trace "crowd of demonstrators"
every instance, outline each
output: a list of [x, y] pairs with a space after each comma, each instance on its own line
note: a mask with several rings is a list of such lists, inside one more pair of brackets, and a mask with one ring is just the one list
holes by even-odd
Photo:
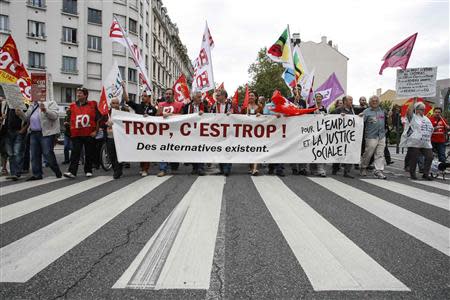
[[[163, 98], [153, 103], [152, 95], [149, 90], [143, 90], [140, 103], [131, 102], [124, 83], [123, 87], [123, 102], [116, 98], [111, 99], [109, 115], [103, 117], [97, 107], [97, 102], [88, 100], [88, 91], [84, 88], [77, 89], [77, 99], [68, 107], [64, 124], [64, 164], [69, 163], [68, 171], [62, 174], [53, 149], [60, 130], [57, 104], [53, 101], [35, 101], [24, 109], [10, 109], [0, 88], [0, 133], [1, 137], [0, 146], [2, 174], [11, 180], [17, 181], [28, 167], [25, 150], [28, 137], [31, 156], [32, 175], [26, 180], [39, 180], [43, 178], [43, 163], [51, 169], [57, 178], [64, 176], [70, 178], [76, 178], [80, 160], [84, 160], [84, 172], [87, 177], [91, 177], [93, 167], [98, 167], [100, 161], [99, 152], [105, 140], [107, 151], [112, 164], [114, 179], [119, 179], [122, 175], [127, 163], [118, 161], [112, 128], [111, 110], [126, 110], [120, 103], [124, 103], [136, 113], [144, 117], [155, 116], [169, 119], [172, 115], [209, 113], [218, 114], [240, 114], [251, 116], [271, 115], [280, 118], [281, 114], [273, 112], [274, 102], [250, 90], [246, 107], [240, 107], [230, 99], [224, 89], [216, 90], [216, 102], [212, 105], [198, 92], [192, 94], [191, 101], [186, 104], [174, 100], [172, 88], [166, 89]], [[364, 130], [360, 164], [354, 167], [359, 167], [361, 176], [367, 176], [369, 170], [374, 169], [374, 178], [385, 179], [384, 171], [385, 165], [391, 163], [389, 151], [387, 147], [388, 127], [388, 115], [380, 105], [380, 99], [376, 96], [370, 97], [368, 104], [365, 97], [359, 97], [359, 106], [353, 106], [353, 98], [349, 94], [335, 101], [334, 108], [329, 111], [322, 104], [323, 96], [316, 92], [313, 107], [317, 108], [312, 114], [316, 116], [329, 114], [358, 115], [364, 119]], [[425, 104], [416, 102], [408, 108], [404, 134], [406, 138], [402, 143], [408, 149], [406, 157], [411, 179], [416, 179], [416, 166], [418, 160], [423, 159], [423, 179], [431, 180], [429, 173], [433, 155], [432, 149], [437, 152], [439, 161], [445, 162], [446, 133], [450, 128], [442, 116], [442, 108], [436, 107], [432, 116], [428, 118], [424, 114]], [[308, 164], [310, 174], [323, 177], [327, 176], [325, 164], [317, 163], [303, 164], [290, 164], [293, 175], [308, 175]], [[343, 177], [354, 178], [352, 171], [353, 164], [344, 164], [334, 163], [331, 167], [333, 176], [343, 169]], [[159, 163], [159, 177], [163, 176], [178, 169], [179, 163], [163, 161]], [[290, 101], [299, 108], [306, 108], [308, 103], [302, 98], [300, 88], [295, 87]], [[285, 176], [283, 163], [268, 164], [268, 173], [280, 176]], [[205, 163], [192, 163], [192, 175], [205, 176]], [[219, 163], [220, 174], [227, 176], [231, 175], [232, 163]], [[140, 162], [140, 176], [149, 175], [150, 162]], [[256, 176], [260, 173], [257, 163], [251, 163], [249, 167], [249, 174]], [[9, 161], [10, 171], [6, 170], [6, 161]]]

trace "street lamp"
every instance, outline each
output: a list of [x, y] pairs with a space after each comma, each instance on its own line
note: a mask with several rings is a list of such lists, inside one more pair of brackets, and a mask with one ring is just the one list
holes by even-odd
[[300, 34], [298, 33], [293, 33], [292, 36], [291, 43], [293, 44], [294, 48], [295, 46], [300, 44], [301, 43]]

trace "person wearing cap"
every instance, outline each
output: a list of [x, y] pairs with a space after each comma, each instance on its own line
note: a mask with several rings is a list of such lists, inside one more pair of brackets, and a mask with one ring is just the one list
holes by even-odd
[[425, 158], [423, 169], [423, 179], [431, 181], [432, 177], [429, 175], [433, 157], [431, 139], [432, 134], [434, 130], [433, 125], [429, 119], [424, 115], [425, 105], [423, 102], [417, 102], [417, 104], [415, 99], [414, 103], [409, 106], [407, 112], [408, 127], [406, 125], [403, 137], [404, 141], [404, 145], [408, 148], [408, 153], [410, 161], [409, 166], [410, 178], [417, 181], [416, 171], [416, 167], [419, 154], [422, 154]]
[[[157, 115], [157, 109], [152, 103], [152, 94], [150, 90], [146, 89], [142, 92], [141, 99], [141, 103], [136, 103], [130, 100], [126, 89], [125, 82], [122, 82], [123, 90], [123, 97], [127, 105], [134, 110], [136, 114], [143, 115], [144, 117], [153, 116]], [[141, 167], [140, 173], [142, 177], [147, 176], [149, 171], [150, 166], [150, 162], [140, 162], [140, 169]]]
[[95, 153], [95, 137], [99, 128], [99, 122], [101, 115], [98, 109], [96, 101], [88, 100], [89, 91], [85, 88], [78, 88], [76, 94], [77, 100], [70, 104], [67, 114], [70, 121], [70, 126], [72, 149], [68, 171], [63, 174], [65, 178], [76, 178], [82, 149], [84, 147], [86, 158], [85, 159], [84, 170], [86, 177], [92, 177], [92, 166]]

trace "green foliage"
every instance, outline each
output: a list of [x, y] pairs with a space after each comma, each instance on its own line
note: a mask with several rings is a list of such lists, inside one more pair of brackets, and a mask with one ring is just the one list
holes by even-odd
[[[262, 48], [258, 53], [256, 61], [249, 66], [248, 72], [251, 77], [251, 82], [249, 88], [254, 90], [260, 95], [270, 98], [275, 90], [277, 89], [286, 97], [291, 95], [290, 89], [286, 85], [284, 81], [281, 77], [284, 70], [283, 66], [279, 63], [273, 62], [266, 54], [266, 48]], [[245, 85], [243, 94], [242, 99], [245, 94]], [[241, 99], [241, 94], [239, 98]]]
[[380, 106], [384, 111], [389, 112], [393, 106], [393, 101], [391, 100], [385, 100], [380, 103]]

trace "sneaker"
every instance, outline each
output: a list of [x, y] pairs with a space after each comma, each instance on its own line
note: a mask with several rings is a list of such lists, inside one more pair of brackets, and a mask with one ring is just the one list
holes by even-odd
[[157, 177], [164, 177], [166, 174], [166, 172], [164, 171], [160, 171], [157, 175]]
[[374, 176], [378, 179], [387, 179], [387, 177], [380, 171], [378, 171], [374, 173]]
[[148, 173], [146, 171], [142, 171], [141, 176], [144, 177], [148, 176]]
[[423, 175], [422, 178], [425, 180], [429, 181], [433, 181], [433, 178], [431, 176], [427, 175]]
[[259, 175], [259, 171], [257, 170], [256, 170], [250, 174], [253, 176], [258, 176]]
[[15, 175], [10, 175], [12, 176], [8, 176], [5, 178], [13, 181], [17, 181], [19, 178], [19, 177]]
[[73, 178], [77, 177], [75, 175], [70, 172], [65, 172], [63, 175], [64, 177], [73, 179]]
[[320, 173], [319, 176], [324, 178], [327, 177], [326, 173]]
[[412, 180], [418, 180], [417, 176], [415, 175], [411, 175], [410, 178]]
[[62, 173], [60, 170], [59, 172], [55, 174], [56, 178], [61, 178], [62, 177]]
[[122, 175], [122, 174], [121, 170], [120, 172], [116, 173], [113, 174], [113, 178], [115, 179], [119, 179]]
[[84, 175], [87, 177], [91, 177], [94, 175], [90, 172], [88, 172]]
[[360, 171], [360, 175], [363, 176], [367, 176], [367, 169], [363, 168], [361, 168]]

